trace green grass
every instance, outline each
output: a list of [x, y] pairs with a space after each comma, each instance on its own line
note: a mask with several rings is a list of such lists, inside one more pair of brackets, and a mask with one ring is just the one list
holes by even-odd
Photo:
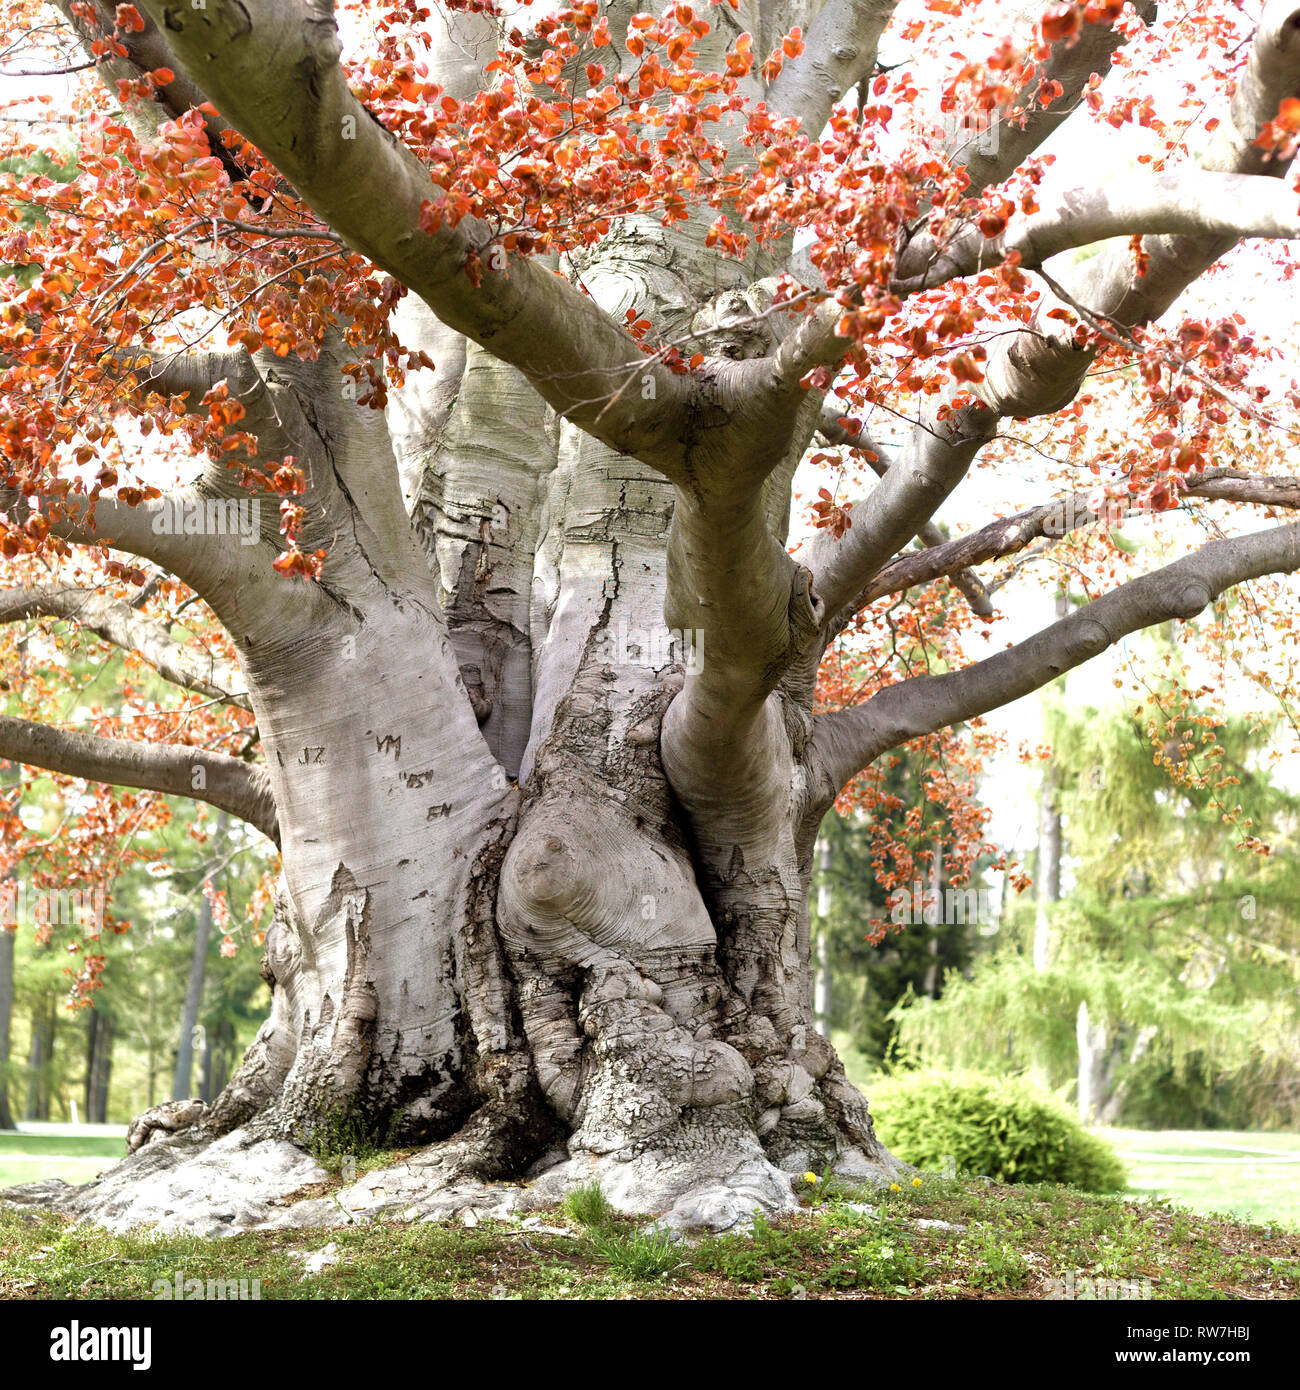
[[598, 1183], [591, 1183], [571, 1189], [565, 1196], [562, 1206], [563, 1214], [578, 1225], [594, 1230], [608, 1229], [615, 1224], [616, 1214]]
[[596, 1259], [632, 1284], [659, 1280], [683, 1268], [685, 1264], [681, 1242], [668, 1232], [651, 1230], [618, 1232], [606, 1229], [593, 1231], [591, 1237]]
[[1128, 1169], [1131, 1191], [1160, 1198], [1202, 1213], [1231, 1213], [1248, 1220], [1287, 1223], [1300, 1228], [1300, 1134], [1268, 1132], [1198, 1131], [1147, 1131], [1114, 1129], [1098, 1131], [1113, 1143]]
[[15, 1131], [0, 1131], [0, 1160], [12, 1155], [90, 1157], [88, 1156], [119, 1158], [125, 1154], [125, 1138], [111, 1135], [61, 1136], [22, 1133]]
[[[197, 1277], [263, 1277], [264, 1297], [487, 1297], [502, 1279], [509, 1297], [701, 1296], [719, 1280], [726, 1296], [786, 1296], [798, 1286], [813, 1296], [952, 1296], [939, 1290], [961, 1286], [965, 1296], [1030, 1296], [1048, 1261], [1105, 1277], [1147, 1277], [1167, 1258], [1166, 1238], [1195, 1240], [1189, 1260], [1172, 1260], [1169, 1289], [1211, 1288], [1265, 1269], [1252, 1257], [1235, 1254], [1218, 1270], [1224, 1231], [1239, 1249], [1261, 1244], [1261, 1234], [1243, 1235], [1249, 1223], [1292, 1226], [1272, 1273], [1294, 1284], [1300, 1267], [1294, 1231], [1300, 1229], [1300, 1163], [1269, 1162], [1271, 1157], [1300, 1160], [1300, 1135], [1258, 1132], [1105, 1130], [1131, 1172], [1130, 1200], [1090, 1199], [1063, 1189], [952, 1184], [927, 1177], [919, 1193], [909, 1187], [886, 1198], [885, 1221], [904, 1212], [967, 1224], [966, 1233], [924, 1234], [849, 1212], [844, 1202], [877, 1199], [839, 1181], [800, 1185], [802, 1200], [822, 1211], [759, 1230], [753, 1239], [713, 1238], [687, 1248], [638, 1235], [637, 1224], [616, 1216], [597, 1187], [574, 1190], [553, 1219], [574, 1229], [575, 1238], [543, 1237], [503, 1225], [463, 1232], [433, 1226], [300, 1236], [296, 1248], [360, 1241], [339, 1266], [303, 1282], [300, 1262], [285, 1265], [275, 1239], [238, 1237], [252, 1271], [242, 1275], [211, 1255], [207, 1242], [144, 1242], [148, 1257], [137, 1272], [194, 1268]], [[137, 1270], [114, 1237], [78, 1234], [66, 1237], [57, 1219], [30, 1225], [0, 1216], [0, 1256], [27, 1259], [33, 1288], [51, 1289], [50, 1279], [76, 1279], [78, 1263], [25, 1254], [33, 1230], [44, 1244], [105, 1260], [84, 1296], [149, 1296], [149, 1281], [113, 1285], [101, 1276]], [[0, 1133], [0, 1187], [53, 1177], [86, 1182], [124, 1153], [121, 1137]], [[0, 1277], [0, 1296], [24, 1296], [20, 1291]], [[1232, 1214], [1236, 1222], [1204, 1222], [1210, 1213]], [[495, 1267], [501, 1277], [484, 1286], [481, 1270]], [[1196, 1217], [1153, 1204], [1151, 1198], [1197, 1213]], [[1046, 1239], [1057, 1216], [1062, 1215], [1060, 1238]], [[376, 1151], [357, 1166], [373, 1167], [383, 1157]], [[68, 1296], [80, 1295], [81, 1284], [67, 1283]]]
[[51, 1178], [77, 1183], [87, 1182], [125, 1154], [124, 1138], [110, 1135], [72, 1136], [21, 1133], [13, 1131], [0, 1131], [0, 1188]]
[[[475, 1225], [387, 1222], [337, 1231], [254, 1231], [217, 1240], [142, 1232], [124, 1235], [73, 1227], [61, 1218], [0, 1208], [0, 1299], [152, 1298], [156, 1280], [258, 1280], [265, 1299], [532, 1299], [1043, 1298], [1062, 1279], [1148, 1280], [1153, 1299], [1300, 1297], [1300, 1236], [1181, 1212], [1161, 1205], [1092, 1195], [1054, 1186], [1009, 1186], [930, 1178], [882, 1193], [838, 1187], [833, 1201], [804, 1183], [805, 1208], [798, 1215], [755, 1223], [753, 1231], [677, 1241], [645, 1230], [643, 1222], [611, 1214], [595, 1229], [562, 1210], [542, 1214], [543, 1230], [500, 1220]], [[302, 1255], [335, 1244], [337, 1260], [306, 1276]], [[953, 1229], [919, 1226], [920, 1217], [952, 1223]], [[849, 1203], [869, 1203], [873, 1210], [852, 1210]]]

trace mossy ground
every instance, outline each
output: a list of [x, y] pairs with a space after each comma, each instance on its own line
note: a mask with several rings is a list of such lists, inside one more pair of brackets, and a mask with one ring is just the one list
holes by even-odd
[[[157, 1280], [259, 1280], [262, 1299], [785, 1299], [789, 1298], [1042, 1299], [1064, 1278], [1144, 1282], [1143, 1291], [1154, 1299], [1221, 1298], [1284, 1299], [1300, 1297], [1300, 1234], [1051, 1186], [997, 1186], [978, 1181], [925, 1178], [920, 1186], [879, 1194], [821, 1182], [800, 1184], [806, 1210], [778, 1221], [758, 1223], [751, 1235], [730, 1234], [676, 1243], [643, 1231], [644, 1223], [615, 1215], [589, 1194], [540, 1219], [565, 1235], [492, 1220], [475, 1225], [380, 1223], [338, 1231], [251, 1232], [223, 1239], [148, 1234], [112, 1235], [55, 1217], [0, 1208], [0, 1299], [150, 1299]], [[302, 1257], [335, 1243], [337, 1261], [306, 1274]], [[919, 1227], [918, 1218], [954, 1223], [965, 1230]], [[874, 1216], [851, 1210], [855, 1200], [875, 1205]]]

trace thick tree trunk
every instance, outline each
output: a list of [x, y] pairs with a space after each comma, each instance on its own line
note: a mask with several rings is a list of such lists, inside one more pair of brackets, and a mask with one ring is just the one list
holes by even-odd
[[[194, 1164], [196, 1189], [213, 1180], [201, 1145], [218, 1139], [225, 1174], [239, 1172], [230, 1144], [260, 1168], [262, 1200], [307, 1181], [313, 1163], [284, 1144], [330, 1146], [365, 1129], [377, 1140], [427, 1146], [410, 1165], [356, 1183], [356, 1200], [429, 1213], [469, 1198], [493, 1210], [522, 1191], [473, 1185], [540, 1173], [527, 1201], [596, 1179], [618, 1206], [716, 1227], [794, 1205], [788, 1173], [827, 1167], [878, 1178], [898, 1171], [813, 1017], [808, 898], [814, 843], [784, 807], [777, 839], [755, 838], [771, 793], [717, 807], [705, 846], [672, 793], [660, 751], [661, 719], [700, 652], [697, 639], [665, 630], [666, 556], [675, 503], [665, 480], [563, 425], [503, 431], [477, 389], [497, 394], [501, 369], [471, 350], [458, 408], [469, 409], [521, 488], [519, 512], [446, 440], [424, 458], [422, 545], [380, 544], [375, 518], [402, 505], [375, 462], [388, 445], [381, 418], [328, 398], [317, 382], [333, 364], [276, 363], [312, 394], [318, 429], [331, 440], [334, 497], [353, 514], [360, 547], [312, 600], [321, 606], [308, 638], [284, 638], [274, 624], [235, 634], [274, 789], [284, 870], [262, 971], [272, 988], [271, 1014], [236, 1074], [210, 1108], [189, 1100], [156, 1107], [132, 1126], [133, 1159], [78, 1201], [102, 1220], [177, 1219], [177, 1163]], [[777, 696], [765, 707], [773, 777], [794, 786], [799, 711]], [[493, 543], [537, 516], [533, 574], [515, 577]], [[494, 727], [520, 640], [532, 651], [516, 710]], [[621, 276], [645, 254], [651, 279], [664, 235], [660, 227], [626, 247]], [[183, 1219], [202, 1228], [223, 1196], [195, 1192]], [[295, 1208], [292, 1220], [338, 1219], [337, 1203]], [[254, 1204], [234, 1219], [251, 1224], [269, 1211]], [[601, 269], [591, 265], [584, 281], [602, 294]], [[167, 1169], [165, 1193], [144, 1177]]]

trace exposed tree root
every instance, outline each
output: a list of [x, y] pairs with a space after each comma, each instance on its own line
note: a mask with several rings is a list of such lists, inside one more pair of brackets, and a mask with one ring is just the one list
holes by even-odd
[[[398, 1163], [372, 1171], [331, 1195], [292, 1201], [294, 1193], [326, 1181], [328, 1174], [309, 1154], [282, 1139], [263, 1137], [253, 1125], [213, 1139], [200, 1123], [172, 1133], [155, 1130], [155, 1138], [88, 1185], [38, 1182], [0, 1192], [0, 1201], [23, 1207], [51, 1209], [118, 1231], [140, 1226], [210, 1235], [283, 1227], [336, 1227], [369, 1222], [502, 1218], [558, 1204], [571, 1187], [598, 1182], [616, 1210], [646, 1216], [666, 1228], [720, 1230], [747, 1225], [757, 1212], [775, 1216], [797, 1209], [791, 1173], [769, 1161], [755, 1136], [746, 1137], [715, 1107], [687, 1112], [669, 1140], [628, 1155], [582, 1153], [568, 1158], [560, 1145], [550, 1148], [522, 1180], [489, 1181], [518, 1135], [486, 1106], [453, 1139], [431, 1146]], [[888, 1182], [899, 1168], [892, 1161], [873, 1163], [858, 1152], [848, 1156], [843, 1170], [861, 1179]]]

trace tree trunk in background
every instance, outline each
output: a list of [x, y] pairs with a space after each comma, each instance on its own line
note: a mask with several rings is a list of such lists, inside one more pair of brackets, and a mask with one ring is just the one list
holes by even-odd
[[225, 1089], [236, 1061], [236, 1044], [235, 1027], [229, 1019], [223, 1018], [218, 1020], [213, 1030], [212, 1055], [212, 1094], [213, 1100]]
[[[14, 930], [8, 931], [0, 921], [0, 1130], [15, 1128], [15, 1117], [9, 1095], [12, 1024], [14, 989], [15, 948], [17, 928], [15, 916]], [[17, 815], [21, 807], [21, 767], [15, 763], [6, 763], [0, 773], [0, 787], [6, 788], [5, 805], [8, 814]], [[9, 865], [0, 877], [0, 888], [17, 884], [13, 866]], [[27, 643], [25, 638], [18, 643], [20, 673], [25, 670]]]
[[833, 1002], [833, 981], [830, 955], [828, 930], [824, 927], [817, 933], [814, 999], [814, 1018], [819, 1029], [828, 1036], [832, 1026]]
[[214, 1095], [212, 1083], [213, 1071], [214, 1043], [212, 1030], [204, 1028], [203, 1033], [203, 1045], [200, 1066], [200, 1081], [198, 1089], [199, 1097], [206, 1103], [210, 1103]]
[[[1063, 850], [1063, 827], [1060, 806], [1061, 776], [1053, 755], [1044, 766], [1039, 801], [1038, 851], [1036, 870], [1036, 907], [1033, 943], [1033, 966], [1038, 972], [1050, 968], [1054, 954], [1052, 936], [1052, 908], [1061, 898], [1061, 862]], [[1101, 1122], [1117, 1108], [1112, 1102], [1112, 1076], [1115, 1068], [1112, 1041], [1104, 1022], [1094, 1022], [1085, 999], [1079, 1004], [1076, 1016], [1077, 1063], [1076, 1082], [1077, 1112], [1082, 1123], [1091, 1126]], [[1070, 610], [1068, 587], [1057, 591], [1055, 606], [1058, 621], [1067, 617]]]
[[[930, 876], [931, 880], [930, 889], [933, 905], [933, 923], [943, 922], [945, 909], [942, 885], [943, 859], [941, 844], [936, 844], [932, 859]], [[929, 938], [927, 948], [932, 961], [927, 967], [923, 983], [924, 994], [932, 1000], [938, 998], [939, 968], [938, 958], [939, 942], [937, 934]]]
[[24, 1118], [28, 1120], [48, 1120], [50, 1116], [51, 1079], [57, 1022], [57, 1000], [52, 993], [47, 1000], [38, 1001], [34, 1008], [28, 1064], [29, 1076]]
[[183, 1009], [172, 1090], [172, 1100], [184, 1100], [191, 1096], [194, 1047], [206, 971], [208, 945], [213, 921], [212, 901], [202, 887], [209, 873], [216, 870], [230, 817], [223, 811], [218, 817], [212, 838], [213, 855], [210, 868], [200, 883], [200, 902], [186, 994]]
[[101, 1124], [107, 1123], [107, 1106], [114, 1040], [113, 1022], [101, 1009], [91, 1009], [87, 1017], [87, 1037], [86, 1070], [84, 1090], [85, 1119], [86, 1123]]
[[146, 1040], [146, 1071], [147, 1107], [154, 1107], [157, 1090], [157, 1078], [158, 1070], [155, 1034], [156, 1011], [155, 984], [151, 974], [147, 988], [147, 1002], [145, 1036]]
[[1109, 1057], [1107, 1031], [1104, 1024], [1093, 1022], [1086, 1000], [1080, 1003], [1076, 1019], [1076, 1032], [1078, 1051], [1077, 1105], [1079, 1121], [1088, 1126], [1095, 1124], [1106, 1103], [1108, 1089], [1107, 1080], [1107, 1068]]
[[194, 1045], [205, 975], [207, 950], [212, 926], [212, 905], [206, 894], [202, 894], [197, 918], [191, 964], [182, 1015], [172, 1088], [172, 1100], [182, 1100], [191, 1096]]
[[816, 958], [813, 1007], [814, 1019], [824, 1035], [829, 1036], [832, 1024], [833, 1001], [829, 938], [829, 916], [831, 904], [831, 888], [829, 876], [833, 861], [833, 847], [828, 839], [822, 838], [819, 843], [820, 878], [817, 897], [818, 924], [816, 942]]
[[1124, 1065], [1124, 1039], [1122, 1035], [1117, 1038], [1109, 1059], [1104, 1081], [1107, 1093], [1097, 1108], [1097, 1123], [1104, 1127], [1119, 1124], [1128, 1094], [1133, 1070], [1146, 1054], [1158, 1031], [1157, 1025], [1148, 1025], [1138, 1030], [1127, 1058], [1127, 1071], [1120, 1072]]
[[[1062, 823], [1059, 804], [1060, 784], [1059, 773], [1053, 755], [1044, 766], [1039, 802], [1038, 850], [1036, 874], [1036, 908], [1033, 944], [1033, 963], [1035, 970], [1042, 971], [1050, 967], [1052, 955], [1051, 924], [1051, 905], [1059, 901], [1061, 892]], [[1056, 616], [1059, 621], [1069, 613], [1068, 589], [1062, 588], [1056, 595]]]
[[201, 1072], [200, 1098], [209, 1103], [215, 1100], [224, 1089], [229, 1079], [234, 1057], [235, 1032], [233, 1024], [226, 1018], [219, 1018], [204, 1030], [204, 1044]]
[[1042, 971], [1050, 967], [1052, 956], [1051, 921], [1050, 907], [1060, 899], [1060, 868], [1062, 825], [1059, 807], [1059, 782], [1055, 764], [1049, 761], [1044, 770], [1039, 801], [1038, 858], [1036, 881], [1036, 907], [1033, 943], [1033, 963], [1035, 970]]
[[0, 1130], [14, 1129], [15, 1121], [10, 1106], [8, 1084], [12, 1014], [14, 995], [14, 966], [15, 934], [0, 928]]

